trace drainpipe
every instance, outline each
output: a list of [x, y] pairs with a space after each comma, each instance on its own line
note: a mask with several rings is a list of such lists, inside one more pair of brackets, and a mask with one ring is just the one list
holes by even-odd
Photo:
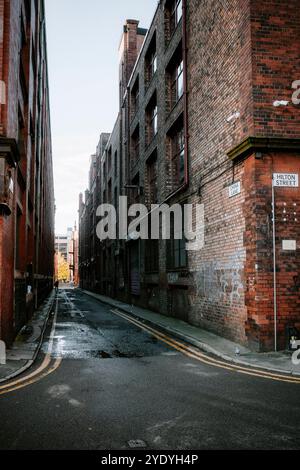
[[189, 144], [188, 121], [188, 88], [187, 69], [188, 71], [187, 60], [188, 51], [187, 44], [187, 0], [183, 0], [182, 8], [183, 10], [182, 20], [183, 28], [183, 68], [184, 90], [184, 123], [185, 145], [185, 178], [183, 187], [185, 189], [189, 186]]
[[272, 199], [273, 221], [272, 225], [273, 227], [272, 239], [273, 245], [273, 287], [274, 309], [274, 351], [277, 352], [277, 324], [278, 320], [277, 303], [277, 281], [276, 262], [277, 264], [276, 255], [276, 214], [275, 195], [274, 180], [274, 176], [272, 176]]

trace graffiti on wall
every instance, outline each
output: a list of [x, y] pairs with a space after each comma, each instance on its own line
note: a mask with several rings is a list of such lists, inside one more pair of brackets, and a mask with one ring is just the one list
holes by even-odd
[[213, 261], [205, 263], [199, 270], [193, 273], [194, 279], [194, 284], [196, 288], [196, 297], [204, 298], [210, 302], [216, 303], [220, 302], [232, 305], [239, 302], [243, 298], [244, 294], [243, 269], [244, 267], [244, 252], [241, 251], [236, 253], [233, 257], [226, 262], [218, 261]]

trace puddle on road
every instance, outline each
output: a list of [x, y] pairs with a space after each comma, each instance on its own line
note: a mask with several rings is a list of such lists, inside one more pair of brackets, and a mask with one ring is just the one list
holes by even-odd
[[114, 350], [110, 353], [109, 353], [105, 351], [98, 351], [96, 352], [94, 357], [98, 357], [103, 359], [122, 358], [140, 358], [144, 357], [144, 354], [142, 353], [130, 352], [121, 352], [118, 350]]

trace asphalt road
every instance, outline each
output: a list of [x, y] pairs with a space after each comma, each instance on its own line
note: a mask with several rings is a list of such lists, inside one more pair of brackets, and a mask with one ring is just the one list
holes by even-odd
[[59, 293], [57, 321], [53, 338], [49, 327], [40, 358], [39, 368], [50, 347], [52, 368], [47, 368], [47, 373], [7, 393], [0, 394], [0, 449], [78, 449], [103, 450], [128, 449], [130, 441], [144, 441], [147, 448], [156, 450], [213, 449], [298, 449], [300, 445], [300, 384], [287, 383], [244, 374], [206, 364], [177, 351], [126, 320], [111, 312], [110, 308], [76, 290], [66, 290]]

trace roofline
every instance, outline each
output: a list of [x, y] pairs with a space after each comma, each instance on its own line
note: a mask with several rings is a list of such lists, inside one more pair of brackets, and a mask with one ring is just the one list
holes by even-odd
[[[147, 40], [150, 35], [150, 32], [153, 25], [159, 9], [161, 5], [162, 1], [163, 0], [158, 0], [158, 3], [151, 22], [146, 34], [140, 51], [138, 55], [132, 72], [127, 84], [127, 88], [129, 87], [133, 78], [133, 76], [137, 68], [138, 63], [144, 50], [145, 46]], [[123, 98], [125, 97], [127, 92], [126, 92]]]

